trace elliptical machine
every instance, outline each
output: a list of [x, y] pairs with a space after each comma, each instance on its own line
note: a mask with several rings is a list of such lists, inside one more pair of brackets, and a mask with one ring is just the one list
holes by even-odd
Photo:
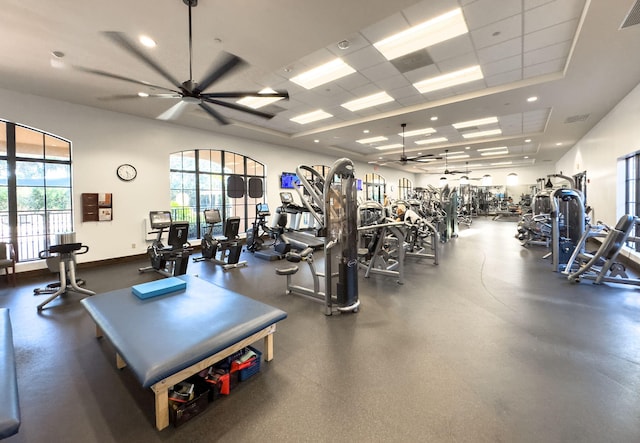
[[[240, 222], [240, 217], [229, 217], [224, 225], [224, 237], [214, 237], [213, 232], [215, 225], [222, 223], [219, 209], [210, 209], [204, 211], [204, 217], [207, 224], [207, 229], [201, 241], [202, 257], [194, 258], [194, 262], [207, 260], [219, 265], [225, 270], [247, 266], [247, 261], [239, 261], [242, 248], [240, 242], [238, 234]], [[217, 252], [220, 252], [220, 256], [216, 258]]]

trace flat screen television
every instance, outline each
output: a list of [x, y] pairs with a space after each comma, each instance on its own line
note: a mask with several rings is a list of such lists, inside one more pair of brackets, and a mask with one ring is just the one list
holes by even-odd
[[283, 189], [293, 189], [300, 183], [296, 174], [291, 172], [283, 172], [280, 177], [280, 187]]

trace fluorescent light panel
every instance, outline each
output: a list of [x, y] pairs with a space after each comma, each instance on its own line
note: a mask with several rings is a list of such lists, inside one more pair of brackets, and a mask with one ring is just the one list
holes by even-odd
[[485, 118], [473, 120], [457, 123], [452, 124], [453, 128], [460, 129], [469, 127], [480, 126], [494, 123], [498, 123], [498, 117], [488, 117]]
[[483, 152], [496, 151], [500, 151], [508, 149], [508, 147], [504, 146], [500, 146], [502, 147], [483, 148], [477, 149], [478, 152]]
[[481, 156], [485, 156], [498, 155], [508, 154], [509, 152], [508, 150], [505, 150], [501, 151], [496, 151], [484, 152], [480, 153]]
[[475, 138], [493, 135], [498, 135], [502, 134], [502, 133], [501, 129], [494, 129], [492, 130], [479, 131], [463, 134], [462, 133], [462, 137], [466, 139], [469, 138]]
[[321, 85], [348, 75], [357, 71], [347, 64], [340, 58], [336, 58], [336, 59], [312, 69], [290, 79], [293, 82], [307, 89], [311, 89]]
[[326, 112], [322, 110], [317, 110], [312, 112], [300, 115], [289, 120], [301, 124], [307, 124], [316, 121], [321, 120], [332, 117], [333, 115]]
[[383, 136], [377, 136], [375, 137], [374, 137], [363, 139], [356, 140], [357, 143], [364, 144], [377, 143], [375, 142], [385, 141], [389, 139]]
[[390, 96], [384, 91], [364, 97], [341, 104], [341, 106], [353, 112], [359, 110], [375, 106], [393, 101], [394, 99]]
[[400, 148], [404, 145], [401, 144], [388, 144], [390, 145], [386, 145], [375, 147], [375, 149], [380, 150], [387, 150], [391, 149]]
[[513, 163], [510, 161], [506, 162], [502, 162], [494, 163], [490, 163], [490, 166], [497, 166], [506, 165], [510, 165]]
[[435, 137], [437, 138], [432, 138], [428, 139], [420, 140], [415, 141], [415, 144], [421, 145], [428, 144], [432, 144], [437, 143], [444, 142], [448, 141], [448, 139], [444, 137]]
[[468, 31], [461, 8], [458, 8], [414, 26], [406, 30], [374, 43], [374, 45], [383, 55], [386, 59], [391, 60], [450, 39], [469, 32]]
[[[272, 103], [284, 99], [281, 97], [244, 97], [237, 101], [237, 103], [251, 108], [256, 109], [260, 108]], [[262, 94], [274, 94], [278, 92], [270, 88], [264, 88], [257, 93]]]
[[423, 80], [412, 85], [421, 93], [425, 93], [446, 88], [482, 79], [483, 75], [479, 65], [475, 65], [467, 68]]
[[459, 155], [447, 156], [447, 160], [451, 160], [462, 159], [469, 158], [469, 155], [467, 154], [461, 154], [463, 155]]
[[[421, 135], [430, 134], [432, 134], [436, 132], [436, 130], [430, 127], [427, 128], [419, 129], [418, 129], [410, 131], [405, 131], [404, 136], [405, 138], [410, 137]], [[403, 133], [398, 133], [398, 135], [403, 136]]]

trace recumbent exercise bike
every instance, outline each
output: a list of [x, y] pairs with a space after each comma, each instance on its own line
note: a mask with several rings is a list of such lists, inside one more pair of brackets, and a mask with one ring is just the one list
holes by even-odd
[[210, 209], [204, 211], [204, 217], [207, 224], [207, 230], [203, 236], [201, 243], [202, 257], [194, 258], [194, 262], [207, 260], [219, 265], [225, 270], [242, 267], [247, 265], [247, 261], [240, 261], [240, 256], [242, 248], [238, 234], [240, 223], [240, 217], [234, 216], [228, 218], [224, 224], [224, 236], [214, 237], [213, 232], [215, 225], [222, 223], [219, 209]]
[[[187, 240], [189, 227], [189, 223], [185, 221], [172, 221], [171, 211], [150, 211], [149, 217], [152, 230], [148, 234], [156, 234], [156, 237], [147, 249], [147, 253], [151, 263], [148, 267], [139, 268], [139, 272], [155, 271], [167, 277], [182, 275], [186, 274], [188, 259], [191, 253], [192, 249], [190, 244]], [[162, 236], [168, 229], [168, 237], [166, 247], [162, 242]]]

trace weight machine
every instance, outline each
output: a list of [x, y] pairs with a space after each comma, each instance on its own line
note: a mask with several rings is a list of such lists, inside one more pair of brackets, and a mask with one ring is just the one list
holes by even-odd
[[[287, 259], [292, 262], [305, 261], [309, 264], [315, 287], [309, 288], [292, 284], [292, 276], [298, 272], [298, 266], [294, 264], [290, 267], [276, 269], [276, 274], [287, 276], [286, 291], [307, 297], [324, 303], [324, 315], [330, 315], [334, 312], [355, 312], [359, 311], [357, 263], [357, 193], [353, 162], [345, 157], [336, 161], [331, 167], [326, 177], [322, 177], [319, 172], [310, 167], [302, 166], [297, 167], [297, 175], [309, 196], [309, 201], [303, 198], [303, 202], [320, 227], [318, 234], [324, 238], [324, 273], [318, 272], [313, 264], [313, 251], [306, 248], [298, 254], [291, 253], [287, 254]], [[324, 291], [320, 290], [320, 279], [324, 279]], [[304, 171], [311, 173], [311, 182], [305, 176]]]
[[207, 260], [220, 266], [225, 270], [243, 267], [247, 265], [247, 261], [239, 261], [242, 248], [238, 234], [240, 222], [240, 217], [229, 217], [224, 224], [223, 236], [219, 237], [213, 237], [213, 231], [216, 225], [222, 223], [219, 209], [209, 209], [204, 211], [204, 217], [207, 224], [207, 229], [201, 241], [202, 256], [192, 260], [195, 262]]
[[[171, 211], [150, 211], [149, 217], [152, 230], [148, 234], [156, 234], [156, 238], [147, 249], [147, 254], [151, 262], [150, 266], [139, 268], [139, 272], [155, 271], [167, 277], [187, 274], [188, 258], [192, 250], [191, 246], [187, 240], [188, 236], [189, 223], [185, 221], [172, 221]], [[168, 230], [168, 234], [167, 247], [162, 242], [162, 235]]]
[[[593, 280], [593, 284], [600, 284], [604, 282], [640, 285], [640, 280], [636, 278], [629, 278], [624, 265], [616, 261], [626, 242], [640, 242], [640, 237], [630, 236], [640, 220], [639, 218], [626, 214], [619, 219], [616, 226], [612, 228], [599, 221], [594, 227], [588, 225], [580, 240], [580, 244], [575, 249], [562, 273], [572, 282], [579, 282], [581, 278]], [[584, 252], [586, 244], [590, 238], [602, 238], [602, 243], [596, 252], [592, 253]]]
[[39, 252], [39, 258], [46, 260], [47, 267], [53, 272], [58, 272], [59, 276], [59, 282], [50, 284], [43, 288], [34, 289], [34, 295], [47, 294], [52, 295], [36, 307], [39, 312], [50, 302], [59, 296], [64, 294], [69, 290], [90, 296], [96, 294], [93, 291], [79, 287], [85, 282], [76, 278], [75, 269], [76, 255], [88, 253], [89, 247], [80, 243], [75, 242], [75, 233], [57, 234], [57, 245], [52, 246], [45, 250]]

